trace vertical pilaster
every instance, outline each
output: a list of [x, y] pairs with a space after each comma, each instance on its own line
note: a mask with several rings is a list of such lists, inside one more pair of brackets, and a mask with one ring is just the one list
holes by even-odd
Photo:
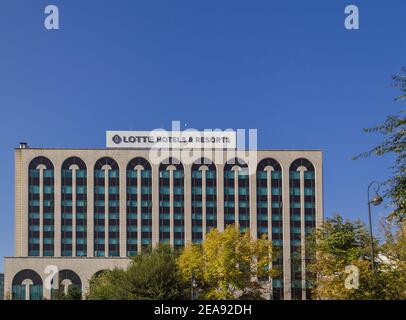
[[87, 241], [86, 239], [87, 245], [87, 257], [94, 257], [94, 216], [95, 212], [94, 207], [94, 174], [93, 167], [87, 167], [87, 200], [88, 198], [87, 207]]
[[120, 173], [119, 178], [120, 176], [119, 185], [120, 192], [119, 199], [120, 204], [119, 213], [119, 240], [120, 238], [119, 255], [121, 257], [127, 257], [127, 251], [126, 249], [127, 245], [127, 207], [126, 203], [127, 187], [127, 169], [125, 164], [120, 165]]
[[189, 164], [185, 164], [184, 167], [184, 211], [185, 209], [184, 216], [185, 240], [185, 244], [191, 243], [192, 241], [192, 217], [191, 194], [191, 167]]
[[23, 158], [22, 149], [15, 151], [15, 254], [17, 257], [24, 256], [28, 256], [28, 248], [29, 244], [28, 233], [28, 202], [26, 196], [28, 193], [28, 167], [24, 169], [23, 162]]
[[222, 164], [218, 164], [216, 173], [217, 187], [217, 228], [220, 232], [224, 231], [225, 226], [224, 225], [224, 167]]
[[155, 165], [155, 163], [152, 167], [152, 221], [152, 246], [155, 247], [159, 242], [159, 227], [160, 221], [159, 214], [159, 164]]
[[257, 239], [258, 235], [257, 212], [257, 189], [256, 162], [255, 164], [251, 164], [249, 165], [253, 168], [249, 171], [250, 173], [249, 179], [250, 201], [250, 230], [251, 236], [253, 239]]
[[55, 163], [54, 172], [54, 202], [55, 200], [54, 207], [54, 257], [61, 257], [61, 221], [62, 217], [61, 208], [62, 202], [61, 196], [62, 190], [61, 186], [62, 182], [61, 171], [61, 167]]
[[170, 244], [173, 248], [174, 244], [174, 170], [176, 170], [177, 169], [173, 166], [168, 166], [167, 170], [169, 171], [170, 179], [169, 177], [170, 201]]
[[234, 170], [234, 212], [235, 226], [239, 231], [239, 172], [240, 168], [236, 166], [235, 165], [232, 169], [233, 172]]
[[290, 247], [291, 249], [290, 228], [290, 212], [289, 173], [289, 164], [290, 163], [286, 162], [282, 164], [282, 190], [283, 212], [282, 222], [283, 224], [283, 263], [284, 285], [284, 300], [291, 300], [291, 254]]

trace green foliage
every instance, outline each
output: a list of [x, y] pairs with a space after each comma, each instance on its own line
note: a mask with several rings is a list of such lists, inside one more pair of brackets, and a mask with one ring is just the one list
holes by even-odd
[[[403, 222], [406, 218], [406, 110], [402, 110], [398, 116], [389, 116], [383, 124], [363, 130], [368, 133], [380, 133], [387, 137], [383, 142], [369, 151], [362, 154], [354, 158], [357, 159], [362, 157], [379, 156], [388, 154], [392, 154], [396, 157], [396, 161], [393, 167], [393, 176], [385, 183], [387, 191], [386, 196], [391, 200], [394, 210], [390, 217], [395, 219], [399, 222]], [[395, 101], [402, 101], [406, 100], [406, 67], [403, 67], [400, 74], [393, 76], [394, 86], [401, 90], [401, 94]]]
[[208, 233], [205, 240], [202, 245], [192, 245], [187, 247], [179, 258], [178, 263], [185, 281], [195, 280], [195, 289], [200, 299], [234, 299], [238, 298], [251, 299], [260, 299], [262, 296], [263, 284], [259, 279], [267, 279], [275, 273], [269, 267], [272, 256], [272, 251], [271, 242], [265, 239], [253, 240], [248, 233], [241, 234], [234, 226], [228, 226], [225, 231], [221, 233], [215, 229]]
[[60, 284], [58, 289], [52, 292], [52, 300], [80, 300], [82, 299], [82, 295], [81, 288], [77, 286], [73, 285], [69, 285], [67, 293], [65, 293], [64, 285]]
[[99, 276], [91, 279], [88, 299], [99, 300], [171, 300], [184, 298], [185, 285], [182, 281], [176, 262], [177, 255], [168, 245], [160, 245], [149, 253], [145, 253], [135, 256], [132, 262], [127, 270], [114, 269], [114, 270], [105, 272]]
[[[313, 294], [315, 299], [406, 299], [406, 267], [405, 263], [406, 253], [406, 246], [405, 237], [399, 229], [394, 233], [386, 233], [384, 244], [380, 246], [376, 242], [376, 271], [372, 271], [369, 250], [370, 239], [364, 225], [360, 222], [343, 221], [342, 217], [337, 215], [331, 219], [327, 219], [324, 223], [313, 235], [314, 240], [312, 249], [316, 257], [308, 266], [309, 271], [316, 275], [316, 279], [313, 285]], [[349, 274], [345, 272], [345, 268], [350, 265], [356, 266], [359, 271], [359, 289], [349, 289], [345, 287], [345, 282]]]

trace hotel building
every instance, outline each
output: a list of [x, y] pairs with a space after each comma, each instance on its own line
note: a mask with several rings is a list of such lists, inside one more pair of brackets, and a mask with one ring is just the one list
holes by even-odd
[[190, 243], [201, 243], [211, 228], [222, 230], [229, 224], [239, 226], [241, 231], [249, 231], [253, 237], [267, 236], [280, 253], [273, 266], [281, 272], [272, 281], [271, 299], [309, 299], [308, 276], [306, 268], [305, 236], [323, 221], [322, 153], [318, 151], [257, 150], [254, 161], [241, 152], [230, 158], [230, 152], [222, 150], [205, 150], [204, 157], [198, 155], [184, 163], [176, 150], [169, 150], [167, 159], [158, 162], [151, 158], [151, 150], [115, 148], [97, 149], [36, 149], [22, 144], [15, 152], [15, 257], [5, 257], [5, 293], [15, 300], [52, 298], [52, 290], [45, 285], [56, 266], [58, 283], [64, 286], [75, 285], [85, 294], [92, 276], [114, 267], [125, 268], [131, 257], [160, 243], [167, 243], [179, 249]]

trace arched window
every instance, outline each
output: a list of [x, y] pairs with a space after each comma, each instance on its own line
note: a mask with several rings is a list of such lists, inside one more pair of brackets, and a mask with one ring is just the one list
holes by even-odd
[[183, 248], [185, 243], [184, 222], [184, 169], [182, 164], [177, 159], [169, 158], [161, 163], [159, 167], [159, 241], [162, 243], [168, 243], [174, 246], [174, 249]]
[[204, 238], [206, 233], [212, 229], [217, 227], [217, 179], [216, 166], [212, 161], [205, 158], [201, 158], [192, 165], [191, 180], [191, 192], [192, 224], [192, 243], [201, 243]]
[[127, 166], [127, 256], [133, 256], [142, 251], [151, 249], [152, 243], [152, 175], [151, 166], [146, 159], [138, 157], [130, 161]]
[[28, 215], [28, 256], [54, 256], [54, 167], [51, 161], [44, 157], [37, 157], [30, 162], [29, 166]]
[[12, 281], [12, 300], [43, 300], [43, 283], [40, 275], [36, 272], [30, 269], [22, 270], [15, 275]]
[[306, 235], [312, 232], [315, 227], [315, 170], [313, 165], [309, 160], [301, 158], [294, 161], [290, 167], [290, 178], [289, 182], [290, 194], [290, 215], [291, 237], [291, 268], [292, 290], [292, 299], [296, 299], [309, 298], [311, 294], [310, 289], [309, 280], [311, 276], [305, 269], [306, 262], [309, 258], [306, 253], [305, 243]]
[[120, 240], [120, 227], [119, 223], [120, 199], [119, 167], [116, 161], [108, 157], [104, 157], [96, 162], [94, 169], [94, 256], [119, 256]]
[[51, 292], [51, 298], [54, 300], [58, 299], [58, 293], [64, 293], [65, 295], [68, 294], [70, 288], [74, 287], [79, 293], [82, 293], [82, 282], [79, 276], [76, 272], [73, 271], [68, 269], [65, 269], [58, 272], [58, 288], [60, 289], [52, 289]]
[[271, 297], [276, 300], [283, 299], [283, 232], [282, 209], [282, 172], [280, 164], [274, 159], [268, 158], [261, 161], [257, 167], [257, 234], [258, 238], [265, 236], [272, 241], [273, 249], [276, 254], [271, 268], [278, 270], [278, 275], [272, 279], [273, 292]]
[[61, 256], [87, 256], [87, 170], [85, 162], [77, 157], [72, 157], [65, 160], [62, 166], [61, 177]]
[[250, 225], [250, 216], [249, 193], [249, 173], [247, 164], [243, 160], [235, 158], [226, 162], [224, 169], [224, 225], [238, 225], [241, 232], [249, 231]]

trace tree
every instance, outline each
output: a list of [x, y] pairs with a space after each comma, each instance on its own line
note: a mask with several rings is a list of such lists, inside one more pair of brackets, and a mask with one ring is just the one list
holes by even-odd
[[205, 240], [202, 245], [191, 245], [186, 247], [178, 262], [184, 281], [190, 283], [194, 280], [198, 297], [202, 299], [234, 299], [238, 298], [251, 299], [261, 299], [264, 292], [264, 279], [268, 280], [269, 276], [275, 275], [275, 272], [269, 267], [272, 260], [272, 251], [271, 242], [265, 239], [252, 240], [249, 233], [241, 233], [233, 226], [228, 226], [223, 233], [214, 229], [207, 234]]
[[[392, 240], [386, 239], [383, 245], [379, 246], [376, 241], [376, 271], [372, 271], [369, 250], [370, 239], [364, 224], [360, 222], [343, 221], [342, 217], [338, 215], [326, 220], [323, 224], [312, 236], [314, 240], [312, 249], [315, 253], [315, 258], [308, 266], [309, 270], [317, 275], [313, 287], [314, 299], [406, 299], [406, 289], [405, 248], [399, 251], [400, 247], [405, 245], [404, 235], [398, 231]], [[358, 287], [347, 287], [348, 280], [352, 275], [356, 276]], [[346, 266], [353, 266], [359, 271], [355, 275], [347, 272]]]
[[176, 262], [177, 254], [173, 249], [166, 245], [160, 245], [149, 253], [143, 253], [134, 257], [133, 260], [127, 270], [115, 269], [111, 271], [107, 271], [92, 279], [91, 278], [88, 299], [103, 300], [171, 300], [184, 298], [185, 285], [182, 281]]
[[[369, 151], [362, 154], [354, 158], [357, 159], [362, 157], [379, 156], [390, 154], [394, 154], [396, 158], [395, 164], [393, 167], [393, 176], [385, 182], [387, 188], [386, 195], [391, 201], [391, 203], [394, 208], [393, 212], [390, 216], [391, 219], [395, 219], [400, 223], [406, 223], [406, 109], [403, 109], [398, 116], [389, 116], [383, 124], [370, 128], [364, 129], [365, 132], [370, 133], [379, 132], [387, 137], [383, 142]], [[394, 100], [399, 101], [406, 101], [406, 67], [403, 67], [398, 75], [393, 76], [394, 86], [401, 90], [401, 95]], [[406, 225], [404, 231], [406, 233]]]
[[82, 295], [81, 288], [75, 285], [69, 285], [68, 289], [66, 293], [65, 292], [64, 285], [63, 287], [61, 283], [58, 290], [57, 289], [53, 295], [52, 299], [55, 300], [80, 300], [82, 299]]
[[382, 270], [381, 276], [386, 285], [384, 288], [384, 297], [392, 299], [406, 299], [406, 235], [392, 222], [383, 221], [384, 236], [385, 240], [379, 249], [381, 258], [380, 270]]

